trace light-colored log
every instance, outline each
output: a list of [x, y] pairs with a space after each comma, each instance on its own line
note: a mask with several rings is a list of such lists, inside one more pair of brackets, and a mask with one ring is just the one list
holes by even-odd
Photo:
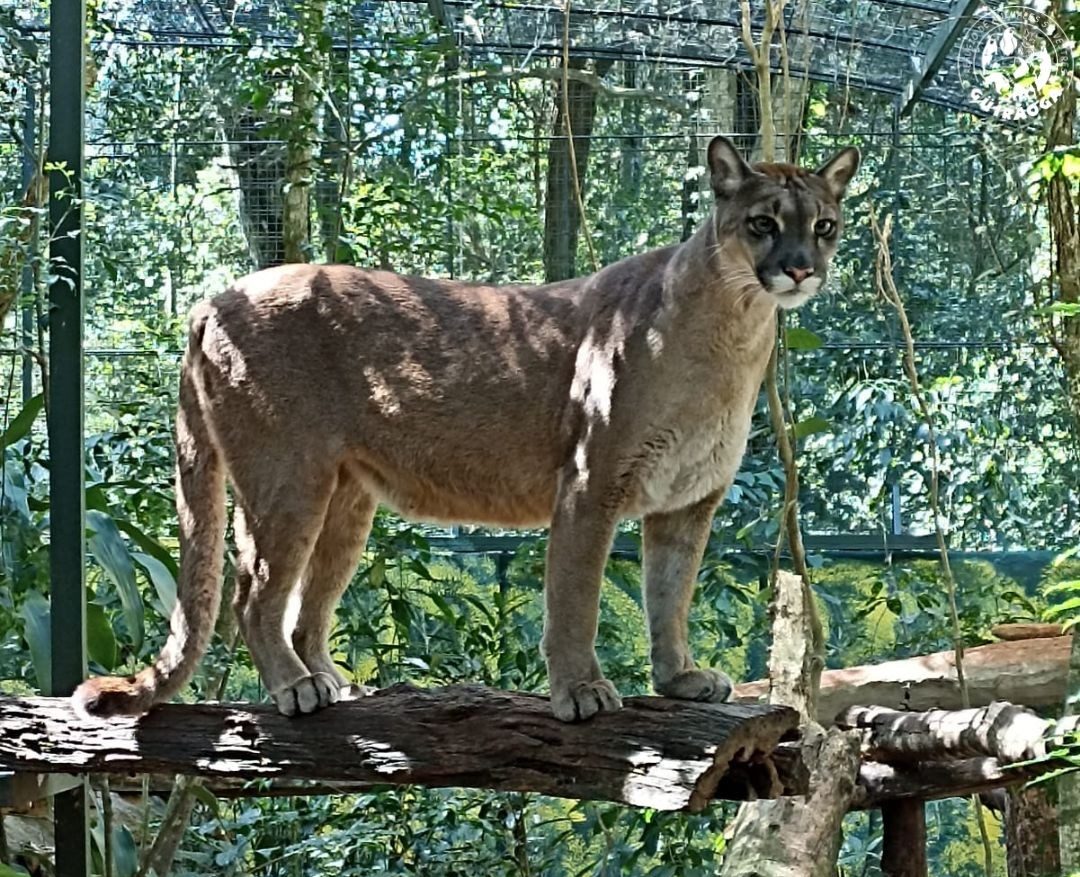
[[[827, 726], [844, 710], [854, 706], [874, 704], [897, 710], [959, 709], [963, 706], [956, 677], [954, 653], [950, 650], [881, 664], [826, 671], [822, 674], [817, 704], [817, 719]], [[1071, 637], [1058, 636], [997, 643], [966, 649], [964, 656], [964, 668], [972, 706], [983, 706], [998, 700], [1029, 706], [1059, 706], [1063, 703]], [[766, 702], [769, 689], [769, 681], [756, 681], [736, 685], [734, 698], [738, 703]]]

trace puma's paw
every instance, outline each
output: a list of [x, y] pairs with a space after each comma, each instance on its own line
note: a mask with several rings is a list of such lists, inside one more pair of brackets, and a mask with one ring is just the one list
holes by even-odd
[[593, 681], [578, 683], [568, 686], [553, 686], [551, 697], [552, 708], [555, 716], [561, 721], [570, 722], [585, 720], [602, 711], [613, 711], [622, 708], [622, 701], [616, 689], [610, 681], [602, 678]]
[[338, 701], [341, 695], [341, 690], [333, 676], [326, 673], [316, 673], [298, 680], [271, 693], [280, 713], [287, 716], [312, 713]]
[[375, 694], [378, 690], [377, 688], [370, 686], [354, 684], [347, 684], [339, 690], [339, 700], [344, 701], [358, 700]]
[[671, 698], [719, 703], [728, 701], [733, 690], [732, 680], [721, 671], [703, 668], [697, 668], [682, 671], [663, 683], [655, 682], [654, 687], [657, 694]]

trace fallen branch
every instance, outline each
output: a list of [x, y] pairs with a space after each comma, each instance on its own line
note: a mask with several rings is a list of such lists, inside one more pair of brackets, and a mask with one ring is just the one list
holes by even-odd
[[163, 705], [144, 717], [101, 720], [77, 716], [66, 700], [51, 698], [0, 698], [0, 770], [72, 773], [163, 772], [212, 777], [452, 786], [535, 792], [571, 798], [608, 800], [657, 809], [701, 811], [715, 797], [736, 800], [806, 792], [795, 780], [779, 776], [770, 756], [782, 737], [796, 730], [796, 712], [778, 706], [703, 705], [656, 698], [628, 698], [624, 709], [581, 724], [564, 724], [553, 718], [547, 698], [468, 685], [427, 690], [398, 685], [359, 701], [340, 703], [313, 716], [289, 719], [262, 705]]

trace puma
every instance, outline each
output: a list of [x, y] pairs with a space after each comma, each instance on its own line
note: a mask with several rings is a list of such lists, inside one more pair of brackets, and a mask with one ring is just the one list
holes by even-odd
[[193, 310], [180, 384], [176, 439], [181, 578], [169, 638], [154, 665], [129, 678], [91, 678], [73, 695], [77, 708], [96, 715], [137, 714], [176, 695], [191, 677], [210, 638], [220, 603], [227, 481], [233, 488], [238, 561], [235, 604], [239, 627], [263, 681], [282, 714], [312, 713], [351, 692], [329, 653], [328, 638], [336, 605], [357, 567], [379, 502], [410, 518], [510, 526], [551, 525], [546, 567], [544, 649], [554, 715], [568, 722], [620, 707], [620, 695], [602, 673], [594, 649], [602, 574], [616, 527], [625, 518], [643, 519], [644, 587], [654, 690], [662, 696], [716, 702], [728, 699], [732, 682], [720, 671], [696, 667], [688, 645], [687, 621], [692, 589], [714, 514], [744, 455], [751, 417], [774, 341], [776, 309], [798, 307], [819, 292], [842, 230], [840, 201], [860, 161], [857, 149], [845, 148], [815, 173], [785, 164], [747, 165], [729, 141], [717, 136], [707, 150], [716, 208], [689, 241], [618, 261], [591, 276], [539, 286], [490, 286], [325, 265], [287, 265], [251, 274]]

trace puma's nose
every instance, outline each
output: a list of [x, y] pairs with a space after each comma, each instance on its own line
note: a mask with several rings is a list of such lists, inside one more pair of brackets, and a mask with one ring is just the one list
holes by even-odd
[[807, 277], [813, 274], [815, 270], [811, 267], [804, 268], [786, 267], [783, 270], [787, 275], [793, 279], [796, 284], [800, 283]]

